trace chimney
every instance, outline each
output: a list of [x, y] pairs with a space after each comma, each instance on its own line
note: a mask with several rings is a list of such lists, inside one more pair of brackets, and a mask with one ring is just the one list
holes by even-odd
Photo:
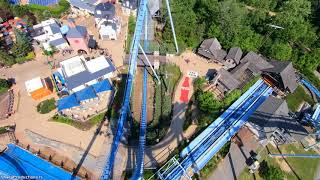
[[74, 19], [70, 18], [68, 20], [68, 24], [69, 28], [75, 28], [76, 26]]

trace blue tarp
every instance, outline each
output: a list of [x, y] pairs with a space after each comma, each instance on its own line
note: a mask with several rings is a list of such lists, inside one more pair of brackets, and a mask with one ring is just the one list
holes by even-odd
[[74, 94], [67, 96], [58, 100], [57, 105], [58, 103], [58, 111], [65, 110], [63, 109], [68, 109], [76, 106], [80, 106], [79, 102]]
[[8, 144], [8, 149], [4, 153], [0, 155], [0, 177], [8, 177], [19, 176], [35, 176], [40, 177], [40, 179], [50, 180], [57, 179], [63, 179], [67, 180], [72, 179], [78, 180], [80, 178], [74, 177], [69, 173], [62, 169], [36, 156], [28, 152], [13, 144]]
[[94, 91], [92, 87], [90, 86], [88, 87], [87, 87], [75, 93], [74, 93], [78, 101], [81, 101], [94, 98], [97, 97], [97, 96]]
[[54, 5], [54, 4], [58, 4], [58, 0], [29, 0], [29, 2], [27, 3], [31, 4], [35, 4], [43, 6]]
[[96, 93], [99, 93], [105, 91], [112, 90], [112, 87], [110, 83], [107, 79], [106, 79], [102, 81], [92, 85], [93, 88]]

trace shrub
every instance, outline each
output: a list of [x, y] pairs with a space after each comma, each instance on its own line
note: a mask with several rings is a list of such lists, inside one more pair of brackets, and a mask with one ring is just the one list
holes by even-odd
[[260, 163], [259, 174], [262, 177], [267, 180], [280, 180], [284, 179], [284, 174], [281, 170], [280, 168], [273, 166], [269, 166], [268, 164], [265, 160]]
[[41, 114], [45, 114], [50, 112], [56, 108], [55, 102], [56, 104], [56, 102], [54, 98], [50, 98], [52, 99], [45, 100], [41, 102], [37, 105], [37, 111]]
[[196, 78], [193, 84], [194, 90], [195, 92], [199, 90], [202, 90], [203, 88], [203, 86], [206, 81], [204, 77], [199, 77], [197, 78]]

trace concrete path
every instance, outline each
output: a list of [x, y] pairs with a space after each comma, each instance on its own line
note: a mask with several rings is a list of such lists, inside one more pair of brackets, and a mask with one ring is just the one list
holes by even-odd
[[246, 161], [250, 156], [250, 152], [254, 150], [254, 153], [259, 145], [259, 143], [250, 132], [247, 128], [241, 128], [240, 130], [235, 137], [240, 144], [242, 144], [242, 146], [237, 145], [239, 144], [232, 143], [230, 147], [230, 150], [228, 154], [218, 165], [217, 169], [215, 169], [208, 179], [213, 180], [236, 180], [237, 178], [245, 168], [247, 165], [246, 166]]
[[240, 149], [237, 145], [233, 144], [232, 144], [230, 148], [230, 151], [223, 161], [219, 164], [217, 168], [213, 173], [208, 179], [213, 180], [222, 180], [220, 179], [227, 180], [236, 180], [238, 176], [239, 176], [246, 166], [246, 157], [250, 157], [249, 151], [245, 148], [242, 149], [243, 151], [243, 154]]

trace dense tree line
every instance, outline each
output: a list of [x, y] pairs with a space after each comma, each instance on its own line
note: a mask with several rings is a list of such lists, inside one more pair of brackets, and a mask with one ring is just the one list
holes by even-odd
[[[245, 51], [253, 51], [258, 52], [271, 59], [282, 60], [291, 60], [298, 69], [307, 76], [319, 87], [320, 83], [313, 73], [320, 65], [320, 44], [318, 40], [320, 36], [318, 27], [320, 23], [320, 8], [318, 1], [302, 0], [286, 0], [282, 1], [276, 0], [270, 0], [266, 1], [258, 0], [225, 0], [221, 1], [215, 0], [172, 0], [171, 6], [178, 42], [181, 49], [198, 47], [202, 40], [206, 38], [217, 37], [224, 49], [228, 49], [234, 46], [239, 46]], [[173, 42], [170, 25], [167, 19], [161, 37], [164, 42]]]

